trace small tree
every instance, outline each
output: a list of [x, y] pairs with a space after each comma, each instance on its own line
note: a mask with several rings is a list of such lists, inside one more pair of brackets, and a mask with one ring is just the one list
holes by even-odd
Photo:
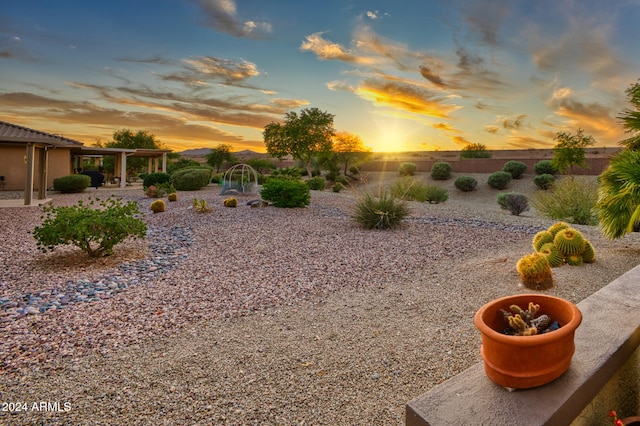
[[335, 132], [333, 125], [334, 115], [321, 111], [317, 108], [302, 109], [300, 114], [290, 112], [286, 114], [284, 124], [276, 123], [270, 123], [264, 128], [263, 136], [267, 151], [271, 156], [281, 159], [287, 155], [292, 155], [294, 159], [301, 161], [308, 172], [308, 176], [312, 176], [311, 163], [314, 156], [332, 151], [332, 138]]
[[461, 149], [460, 158], [491, 158], [492, 155], [490, 151], [488, 151], [486, 145], [479, 143], [471, 143], [466, 145]]
[[235, 158], [231, 152], [231, 145], [225, 144], [220, 144], [215, 148], [211, 149], [210, 153], [206, 155], [207, 164], [216, 169], [216, 173], [219, 173], [221, 167], [225, 161], [230, 162], [234, 162]]
[[573, 166], [587, 167], [585, 156], [585, 148], [595, 144], [594, 138], [589, 135], [584, 135], [584, 130], [579, 128], [574, 136], [570, 133], [562, 132], [558, 133], [555, 139], [557, 143], [553, 149], [554, 155], [552, 162], [553, 167], [561, 173], [567, 172], [571, 175]]
[[[113, 133], [113, 140], [106, 143], [97, 142], [96, 146], [104, 148], [146, 149], [162, 149], [162, 143], [152, 134], [145, 130], [140, 130], [135, 133], [128, 129], [124, 128]], [[127, 160], [127, 175], [133, 175], [146, 169], [149, 160], [142, 158], [131, 158]], [[110, 173], [114, 173], [115, 167], [115, 156], [106, 156], [104, 159], [104, 169]]]
[[339, 132], [335, 134], [333, 141], [333, 151], [338, 162], [343, 165], [343, 175], [348, 176], [349, 167], [357, 165], [365, 160], [371, 153], [369, 148], [365, 146], [361, 138], [357, 135], [346, 132]]
[[143, 238], [146, 234], [147, 227], [143, 221], [136, 217], [139, 213], [137, 204], [133, 201], [123, 203], [121, 199], [109, 198], [103, 200], [90, 198], [86, 205], [81, 199], [77, 205], [55, 207], [46, 205], [43, 209], [46, 215], [42, 225], [35, 228], [33, 234], [37, 242], [38, 247], [42, 252], [53, 251], [57, 245], [73, 245], [85, 252], [91, 257], [99, 257], [113, 254], [113, 247], [127, 238]]

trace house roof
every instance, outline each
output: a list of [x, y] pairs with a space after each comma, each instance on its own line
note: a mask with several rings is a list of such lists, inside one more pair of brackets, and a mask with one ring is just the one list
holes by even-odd
[[2, 121], [0, 121], [0, 142], [21, 144], [32, 143], [36, 143], [58, 147], [82, 147], [84, 143], [67, 138], [62, 136], [44, 132], [17, 125]]

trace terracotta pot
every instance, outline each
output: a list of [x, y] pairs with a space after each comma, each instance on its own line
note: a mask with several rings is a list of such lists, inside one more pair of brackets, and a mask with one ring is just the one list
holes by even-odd
[[[557, 297], [539, 294], [520, 294], [494, 300], [486, 304], [478, 310], [474, 318], [474, 323], [482, 335], [481, 353], [484, 360], [485, 372], [490, 379], [501, 386], [519, 389], [531, 388], [548, 383], [562, 375], [569, 368], [575, 348], [574, 341], [574, 334], [582, 319], [582, 314], [573, 303]], [[548, 333], [531, 336], [519, 336], [505, 335], [499, 332], [505, 328], [505, 321], [500, 309], [510, 311], [509, 307], [515, 304], [526, 310], [530, 301], [540, 305], [540, 314], [546, 314], [559, 323], [560, 329]]]
[[623, 425], [628, 426], [640, 426], [640, 416], [631, 416], [633, 417], [629, 417], [622, 419]]

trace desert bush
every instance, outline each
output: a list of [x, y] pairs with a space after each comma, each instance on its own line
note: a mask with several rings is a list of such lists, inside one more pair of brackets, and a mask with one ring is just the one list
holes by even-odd
[[460, 154], [460, 159], [483, 158], [492, 158], [492, 153], [486, 149], [486, 145], [479, 143], [474, 143], [472, 144], [468, 144], [461, 149]]
[[202, 199], [194, 198], [192, 201], [192, 209], [199, 213], [206, 213], [211, 211], [211, 209], [208, 205], [206, 200]]
[[81, 192], [88, 188], [91, 182], [91, 178], [89, 176], [80, 174], [76, 174], [72, 175], [69, 175], [54, 179], [53, 184], [54, 190], [59, 191], [63, 193], [74, 193]]
[[378, 198], [369, 193], [365, 193], [359, 200], [354, 208], [353, 219], [366, 229], [388, 229], [398, 227], [409, 213], [408, 207], [404, 201], [395, 198], [387, 193], [383, 193]]
[[417, 166], [415, 163], [411, 162], [402, 162], [399, 168], [399, 174], [402, 176], [414, 176], [417, 171]]
[[173, 193], [176, 191], [175, 187], [170, 182], [166, 182], [156, 185], [152, 185], [148, 187], [144, 187], [144, 192], [148, 197], [153, 198], [161, 198], [168, 194]]
[[470, 192], [476, 189], [477, 184], [477, 180], [470, 176], [460, 176], [455, 180], [454, 185], [458, 190], [465, 192]]
[[219, 173], [218, 173], [211, 175], [211, 179], [210, 182], [213, 183], [218, 184], [223, 182], [223, 174]]
[[350, 166], [348, 170], [349, 170], [350, 173], [354, 175], [358, 175], [359, 174], [361, 170], [360, 166]]
[[167, 183], [171, 183], [171, 176], [167, 173], [161, 172], [152, 173], [148, 174], [144, 177], [143, 184], [143, 188], [147, 188], [151, 186], [156, 186], [157, 188], [159, 184]]
[[394, 198], [410, 201], [425, 201], [425, 184], [419, 180], [409, 176], [408, 176], [395, 180], [390, 189], [390, 195]]
[[450, 163], [446, 162], [437, 162], [432, 165], [431, 171], [431, 178], [435, 180], [448, 180], [451, 176], [452, 167]]
[[597, 202], [598, 190], [597, 183], [585, 181], [571, 177], [558, 180], [550, 191], [539, 191], [535, 193], [532, 202], [533, 207], [544, 216], [556, 220], [564, 221], [569, 223], [587, 225], [593, 225], [597, 224], [597, 218], [594, 208]]
[[313, 190], [317, 190], [321, 191], [325, 189], [326, 185], [326, 179], [318, 176], [319, 177], [314, 177], [307, 180], [306, 183], [312, 191]]
[[555, 178], [552, 174], [548, 174], [544, 173], [546, 174], [541, 174], [534, 177], [533, 181], [535, 185], [539, 188], [543, 190], [547, 190], [551, 188], [555, 182]]
[[557, 173], [557, 171], [553, 165], [551, 160], [541, 160], [534, 165], [534, 173], [538, 175], [546, 174], [550, 174], [555, 176]]
[[488, 178], [487, 183], [492, 187], [496, 189], [502, 190], [506, 188], [512, 179], [512, 175], [510, 173], [502, 171], [498, 171], [491, 174]]
[[57, 245], [74, 245], [92, 257], [112, 255], [114, 246], [128, 238], [143, 238], [146, 234], [147, 228], [143, 221], [136, 217], [139, 213], [137, 204], [133, 201], [125, 203], [119, 199], [109, 197], [104, 200], [89, 198], [87, 204], [81, 200], [75, 205], [55, 207], [51, 205], [43, 207], [45, 215], [42, 225], [35, 228], [33, 234], [37, 242], [38, 249], [44, 252], [53, 251]]
[[336, 182], [331, 187], [332, 191], [338, 193], [342, 191], [345, 187], [342, 183]]
[[346, 186], [350, 184], [350, 182], [348, 178], [344, 176], [340, 175], [337, 175], [333, 182], [340, 183]]
[[299, 180], [302, 175], [301, 170], [297, 167], [293, 167], [279, 168], [271, 171], [269, 177], [270, 179], [285, 180]]
[[153, 213], [156, 213], [165, 212], [166, 208], [166, 203], [162, 200], [156, 200], [151, 203], [150, 208]]
[[303, 207], [309, 205], [310, 201], [310, 190], [306, 183], [299, 180], [281, 179], [275, 179], [271, 178], [263, 186], [260, 194], [263, 200], [272, 202], [273, 206], [286, 208]]
[[183, 168], [176, 171], [171, 177], [173, 184], [177, 190], [190, 191], [198, 190], [207, 185], [211, 180], [212, 172], [212, 168], [208, 167], [191, 167], [189, 168]]
[[431, 204], [437, 204], [448, 201], [448, 193], [446, 189], [436, 185], [426, 185], [426, 194], [425, 201]]
[[503, 171], [510, 173], [513, 179], [520, 179], [525, 172], [527, 168], [526, 164], [522, 162], [512, 160], [505, 163], [503, 167]]
[[497, 201], [500, 206], [503, 210], [507, 210], [513, 215], [519, 216], [522, 213], [529, 210], [529, 206], [528, 197], [523, 194], [515, 192], [507, 192], [498, 194]]

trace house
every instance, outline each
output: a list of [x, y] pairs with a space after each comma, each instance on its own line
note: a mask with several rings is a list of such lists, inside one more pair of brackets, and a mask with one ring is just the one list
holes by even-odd
[[[104, 156], [111, 155], [115, 156], [115, 176], [122, 176], [122, 170], [126, 170], [126, 162], [128, 157], [148, 158], [148, 172], [166, 170], [167, 154], [172, 150], [104, 148], [86, 146], [81, 142], [60, 136], [1, 121], [0, 122], [0, 190], [13, 191], [24, 191], [24, 205], [31, 205], [33, 200], [33, 191], [37, 189], [37, 199], [42, 200], [46, 199], [47, 189], [52, 187], [54, 179], [77, 172], [82, 164], [84, 156]], [[126, 186], [126, 179], [120, 179], [119, 184], [122, 188]]]

